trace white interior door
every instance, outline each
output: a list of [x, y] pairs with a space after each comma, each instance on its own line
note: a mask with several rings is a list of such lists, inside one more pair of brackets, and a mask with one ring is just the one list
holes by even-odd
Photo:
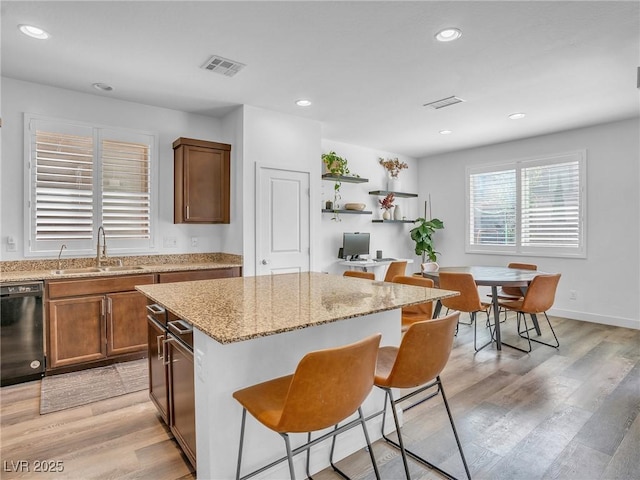
[[309, 173], [268, 167], [257, 166], [256, 199], [256, 275], [260, 275], [309, 271], [310, 265], [310, 224]]

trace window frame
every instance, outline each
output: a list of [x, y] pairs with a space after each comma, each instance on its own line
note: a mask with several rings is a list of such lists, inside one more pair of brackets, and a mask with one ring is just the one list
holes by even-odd
[[[158, 177], [157, 172], [159, 163], [158, 136], [156, 132], [124, 128], [46, 116], [29, 113], [24, 113], [24, 257], [48, 257], [59, 254], [62, 243], [66, 245], [64, 256], [94, 256], [96, 252], [97, 232], [102, 223], [102, 146], [101, 141], [105, 133], [114, 134], [117, 140], [146, 139], [144, 143], [149, 145], [149, 239], [128, 239], [109, 238], [107, 233], [107, 255], [116, 255], [153, 252], [156, 248], [156, 230], [158, 226]], [[35, 143], [35, 135], [39, 123], [55, 127], [55, 132], [69, 132], [73, 133], [90, 131], [93, 138], [93, 208], [92, 235], [91, 239], [70, 241], [62, 240], [42, 240], [36, 241], [34, 223], [36, 219], [35, 211], [32, 209], [35, 192], [35, 175], [31, 168], [33, 153], [32, 148]]]
[[[476, 254], [553, 257], [558, 258], [587, 258], [587, 158], [586, 149], [567, 152], [530, 157], [499, 163], [484, 165], [467, 166], [465, 170], [465, 253]], [[573, 161], [578, 161], [579, 202], [578, 217], [578, 247], [568, 247], [522, 246], [522, 171], [527, 168], [539, 166], [564, 164]], [[505, 171], [515, 169], [515, 214], [516, 218], [515, 229], [515, 245], [479, 245], [471, 244], [471, 235], [473, 230], [471, 224], [471, 175]]]

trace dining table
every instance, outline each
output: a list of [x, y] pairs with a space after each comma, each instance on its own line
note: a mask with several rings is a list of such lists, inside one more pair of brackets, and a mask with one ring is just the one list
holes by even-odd
[[[492, 305], [495, 325], [494, 328], [495, 334], [491, 337], [495, 341], [497, 350], [502, 350], [502, 345], [499, 316], [500, 307], [499, 304], [498, 287], [519, 287], [524, 295], [529, 284], [535, 277], [543, 272], [535, 270], [528, 270], [497, 266], [461, 266], [459, 267], [440, 267], [435, 271], [425, 271], [421, 274], [427, 278], [431, 278], [438, 287], [439, 283], [439, 272], [470, 273], [478, 286], [487, 286], [491, 288]], [[536, 315], [531, 315], [532, 321], [537, 335], [541, 335], [539, 324]], [[442, 304], [438, 301], [434, 310], [434, 318], [438, 317]]]

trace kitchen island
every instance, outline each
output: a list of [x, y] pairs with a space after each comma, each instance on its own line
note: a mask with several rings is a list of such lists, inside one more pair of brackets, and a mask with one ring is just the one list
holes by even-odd
[[[454, 292], [317, 273], [301, 273], [138, 286], [138, 290], [179, 318], [193, 326], [197, 460], [197, 476], [204, 479], [226, 479], [235, 477], [241, 415], [241, 407], [232, 397], [232, 393], [240, 388], [293, 372], [300, 359], [310, 351], [347, 344], [378, 332], [383, 333], [382, 345], [397, 345], [400, 340], [400, 307], [453, 296]], [[281, 437], [251, 420], [247, 425], [242, 470], [250, 471], [284, 454], [284, 446]], [[364, 440], [360, 431], [354, 429], [339, 436], [335, 459], [344, 458], [363, 446]], [[329, 442], [313, 447], [311, 458], [311, 473], [328, 467]], [[383, 395], [375, 389], [363, 406], [366, 416], [382, 409]], [[288, 478], [286, 463], [263, 473], [262, 478]], [[372, 441], [380, 437], [380, 416], [368, 423]], [[296, 457], [296, 472], [304, 476], [304, 455]], [[303, 442], [305, 435], [292, 435], [292, 446]]]

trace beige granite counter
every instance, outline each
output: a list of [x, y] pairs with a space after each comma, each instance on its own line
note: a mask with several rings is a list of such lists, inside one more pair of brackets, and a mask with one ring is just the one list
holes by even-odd
[[198, 281], [138, 286], [137, 289], [151, 299], [220, 343], [225, 344], [261, 337], [402, 307], [457, 295], [458, 292], [412, 286], [318, 273], [303, 273]]
[[[236, 267], [242, 267], [242, 256], [224, 253], [202, 253], [198, 254], [148, 255], [123, 257], [119, 256], [109, 257], [109, 265], [115, 265], [120, 259], [126, 268], [128, 265], [139, 269], [112, 271], [86, 272], [58, 274], [53, 272], [59, 268], [57, 259], [47, 259], [8, 261], [0, 262], [0, 282], [8, 282], [29, 281], [122, 275], [213, 269]], [[95, 258], [63, 258], [60, 265], [62, 269], [74, 269], [92, 267], [95, 262]]]

